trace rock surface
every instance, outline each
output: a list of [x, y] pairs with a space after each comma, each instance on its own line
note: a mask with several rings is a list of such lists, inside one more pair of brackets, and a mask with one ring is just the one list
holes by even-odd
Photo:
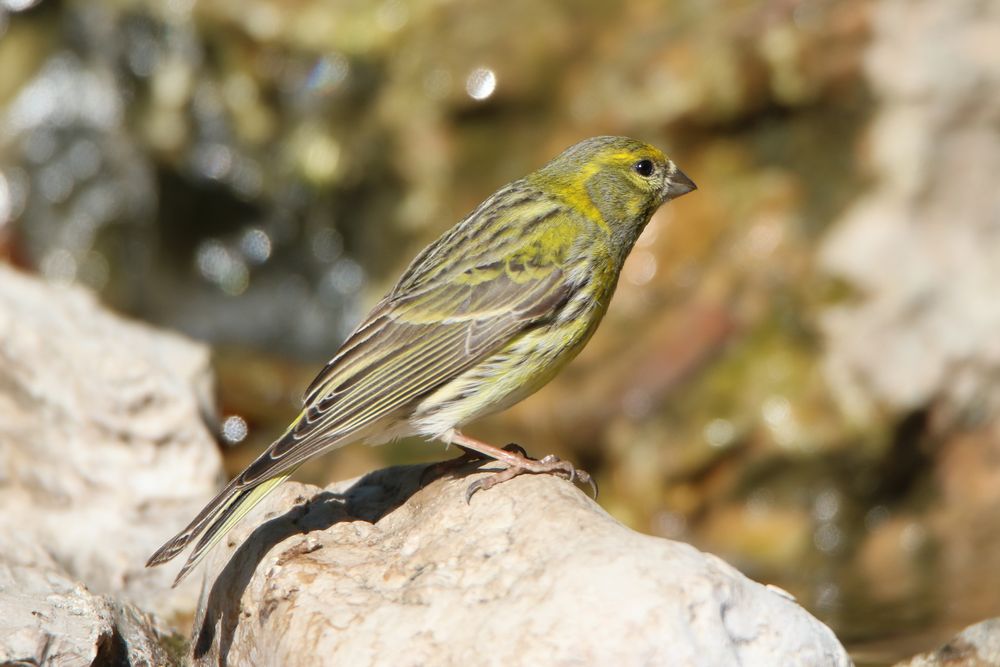
[[197, 665], [441, 665], [496, 664], [846, 665], [851, 663], [833, 633], [783, 593], [751, 581], [724, 562], [687, 545], [639, 534], [621, 525], [569, 483], [549, 477], [522, 477], [475, 496], [468, 506], [462, 498], [470, 477], [442, 478], [420, 489], [422, 467], [390, 468], [323, 489], [291, 483], [282, 486], [243, 521], [210, 557], [192, 646]]
[[1000, 280], [999, 192], [994, 175], [1000, 172], [1000, 64], [994, 48], [1000, 39], [1000, 5], [967, 0], [951, 3], [893, 0], [875, 6], [872, 47], [867, 57], [867, 78], [881, 105], [870, 130], [869, 167], [873, 177], [871, 190], [852, 207], [824, 243], [822, 259], [829, 270], [853, 284], [862, 297], [858, 302], [830, 310], [825, 320], [828, 375], [849, 411], [867, 417], [879, 404], [905, 413], [940, 398], [965, 411], [992, 415], [1000, 412], [1000, 396], [995, 378], [1000, 365], [1000, 303], [995, 296]]
[[919, 655], [900, 663], [895, 667], [991, 667], [1000, 664], [1000, 617], [978, 623], [967, 628], [946, 644], [935, 651]]
[[45, 551], [37, 544], [4, 540], [0, 561], [0, 663], [9, 664], [66, 666], [91, 665], [123, 665], [161, 667], [175, 662], [161, 644], [162, 638], [151, 619], [131, 605], [121, 603], [106, 595], [97, 595], [67, 576]]
[[[126, 321], [99, 306], [89, 291], [51, 286], [0, 264], [0, 508], [0, 557], [11, 558], [20, 552], [16, 544], [31, 544], [50, 558], [61, 582], [80, 582], [96, 594], [111, 594], [167, 617], [192, 611], [198, 591], [194, 584], [171, 591], [168, 573], [144, 568], [145, 559], [165, 538], [168, 530], [187, 521], [216, 490], [221, 472], [219, 455], [204, 417], [210, 406], [211, 376], [207, 349], [178, 336]], [[17, 575], [0, 587], [3, 596], [21, 595]], [[24, 561], [17, 568], [31, 568]]]

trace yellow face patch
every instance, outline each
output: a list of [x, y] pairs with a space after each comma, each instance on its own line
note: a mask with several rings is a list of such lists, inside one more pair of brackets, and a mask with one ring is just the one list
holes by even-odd
[[586, 189], [586, 184], [589, 179], [602, 168], [602, 164], [598, 162], [592, 162], [585, 165], [573, 175], [571, 182], [559, 190], [558, 194], [575, 210], [582, 213], [601, 227], [607, 233], [611, 233], [607, 223], [591, 199]]
[[[607, 233], [611, 232], [608, 224], [592, 200], [587, 188], [587, 182], [597, 173], [604, 170], [618, 171], [630, 179], [640, 192], [653, 193], [658, 189], [656, 185], [634, 171], [634, 165], [641, 160], [648, 159], [661, 166], [668, 162], [667, 157], [655, 147], [647, 145], [635, 150], [608, 149], [605, 153], [597, 153], [593, 158], [571, 173], [566, 175], [566, 179], [553, 190], [570, 206], [594, 222]], [[625, 198], [622, 204], [630, 216], [638, 216], [648, 203], [641, 197]]]

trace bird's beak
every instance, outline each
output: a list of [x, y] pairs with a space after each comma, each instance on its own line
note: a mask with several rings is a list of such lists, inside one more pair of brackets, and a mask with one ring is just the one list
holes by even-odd
[[664, 190], [666, 200], [674, 199], [697, 189], [696, 184], [685, 174], [680, 169], [675, 166], [673, 172], [667, 180]]

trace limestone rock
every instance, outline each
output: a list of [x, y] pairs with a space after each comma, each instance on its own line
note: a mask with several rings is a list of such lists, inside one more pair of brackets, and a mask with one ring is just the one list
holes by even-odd
[[862, 417], [875, 414], [878, 404], [903, 413], [938, 399], [980, 414], [995, 414], [1000, 408], [1000, 395], [995, 378], [1000, 366], [1000, 304], [995, 290], [1000, 281], [1000, 195], [995, 176], [1000, 170], [1000, 63], [995, 46], [1000, 40], [1000, 5], [969, 0], [941, 3], [930, 0], [891, 0], [874, 5], [872, 45], [867, 58], [867, 79], [881, 105], [869, 133], [871, 188], [846, 214], [823, 244], [822, 259], [828, 269], [854, 286], [860, 294], [857, 302], [830, 310], [825, 320], [828, 375], [849, 412]]
[[849, 665], [849, 659], [831, 631], [797, 605], [787, 594], [751, 581], [724, 562], [684, 544], [639, 534], [623, 526], [568, 482], [550, 477], [522, 477], [474, 496], [468, 506], [462, 498], [470, 477], [442, 478], [420, 488], [421, 467], [390, 468], [323, 489], [292, 483], [285, 484], [242, 521], [207, 560], [207, 574], [193, 640], [195, 665], [404, 665], [531, 664], [562, 665], [650, 664], [691, 665]]
[[895, 667], [988, 667], [1000, 664], [1000, 618], [993, 618], [968, 627], [946, 644], [935, 651], [919, 655], [900, 663]]
[[161, 570], [144, 568], [145, 560], [176, 526], [183, 525], [217, 489], [221, 472], [220, 457], [204, 418], [210, 406], [211, 379], [207, 349], [178, 336], [120, 318], [99, 306], [91, 294], [81, 289], [54, 287], [0, 264], [0, 508], [0, 555], [11, 556], [13, 539], [38, 546], [58, 564], [67, 580], [80, 582], [96, 594], [111, 594], [165, 616], [194, 609], [196, 585], [170, 590], [171, 577]]
[[117, 602], [109, 596], [97, 595], [65, 575], [60, 568], [39, 545], [15, 539], [4, 541], [0, 562], [0, 663], [61, 666], [130, 664], [134, 667], [158, 667], [173, 664], [174, 660], [161, 646], [161, 638], [151, 619], [130, 605]]

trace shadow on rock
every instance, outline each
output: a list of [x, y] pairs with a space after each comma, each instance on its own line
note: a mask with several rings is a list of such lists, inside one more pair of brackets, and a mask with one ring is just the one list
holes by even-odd
[[[212, 583], [195, 636], [193, 653], [195, 660], [204, 658], [211, 650], [219, 629], [219, 665], [226, 665], [230, 646], [239, 621], [241, 599], [258, 566], [270, 550], [291, 536], [325, 530], [340, 522], [363, 521], [373, 524], [404, 503], [421, 488], [422, 477], [428, 465], [395, 467], [375, 471], [361, 478], [343, 493], [321, 492], [310, 498], [298, 497], [300, 503], [284, 514], [267, 521], [255, 529], [239, 547]], [[295, 555], [310, 548], [304, 545]]]

